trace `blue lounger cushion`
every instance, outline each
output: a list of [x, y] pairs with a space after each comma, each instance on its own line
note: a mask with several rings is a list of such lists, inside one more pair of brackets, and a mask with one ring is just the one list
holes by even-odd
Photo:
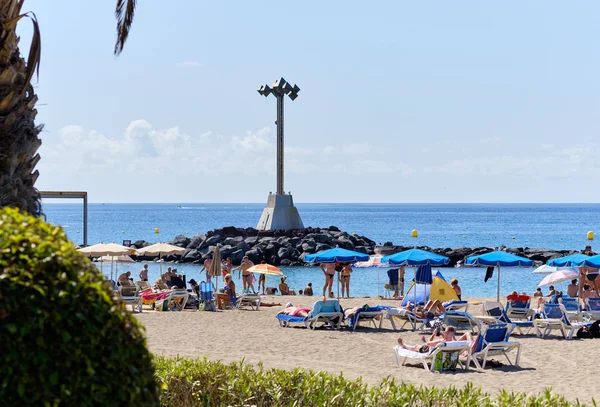
[[278, 320], [290, 323], [304, 323], [307, 319], [307, 317], [292, 316], [283, 314], [278, 314], [277, 317]]
[[363, 312], [379, 312], [390, 309], [391, 308], [390, 306], [386, 306], [378, 305], [379, 306], [375, 306], [369, 307], [371, 306], [364, 307], [358, 310], [349, 320], [349, 326], [353, 328], [359, 318], [359, 314]]

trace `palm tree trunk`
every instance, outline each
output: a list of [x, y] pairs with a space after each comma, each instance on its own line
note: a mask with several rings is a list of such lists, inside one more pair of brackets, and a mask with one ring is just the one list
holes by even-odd
[[[41, 144], [38, 134], [43, 126], [36, 126], [34, 121], [37, 113], [35, 105], [38, 99], [30, 82], [35, 69], [39, 66], [40, 49], [39, 28], [34, 15], [20, 15], [23, 0], [1, 0], [0, 5], [0, 207], [9, 206], [18, 208], [35, 216], [41, 215], [40, 192], [33, 186], [40, 172], [34, 169], [40, 157], [37, 151]], [[34, 34], [27, 63], [19, 51], [19, 38], [16, 34], [16, 25], [24, 17], [30, 17], [34, 24]]]

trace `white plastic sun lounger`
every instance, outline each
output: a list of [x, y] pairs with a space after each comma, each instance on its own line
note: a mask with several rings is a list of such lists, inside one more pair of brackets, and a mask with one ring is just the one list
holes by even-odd
[[[478, 341], [475, 347], [475, 350], [472, 355], [473, 360], [476, 366], [481, 369], [485, 368], [488, 358], [492, 356], [504, 355], [510, 364], [518, 367], [520, 358], [521, 343], [509, 340], [512, 329], [509, 324], [503, 323], [501, 324], [492, 324], [486, 326], [478, 337]], [[510, 360], [508, 355], [515, 350], [516, 352], [514, 363]], [[479, 358], [483, 359], [481, 363], [477, 360]]]
[[[416, 361], [422, 363], [426, 371], [431, 371], [435, 360], [439, 353], [456, 353], [456, 357], [458, 358], [458, 363], [463, 369], [468, 369], [471, 361], [471, 344], [467, 341], [454, 341], [450, 342], [441, 343], [427, 353], [422, 353], [408, 350], [398, 345], [393, 348], [395, 360], [398, 366], [404, 366], [407, 361]], [[460, 355], [466, 352], [467, 356], [467, 360], [464, 365], [460, 359]]]

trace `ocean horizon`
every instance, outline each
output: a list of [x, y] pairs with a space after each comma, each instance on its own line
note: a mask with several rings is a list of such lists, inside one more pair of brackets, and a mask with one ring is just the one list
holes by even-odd
[[[600, 223], [600, 204], [356, 204], [316, 204], [298, 203], [297, 206], [305, 226], [322, 227], [336, 226], [347, 232], [366, 236], [380, 244], [391, 242], [396, 245], [442, 247], [537, 247], [561, 250], [580, 250], [594, 242], [587, 239], [586, 232], [595, 230]], [[265, 203], [225, 203], [103, 204], [88, 204], [88, 243], [146, 240], [150, 242], [169, 241], [178, 235], [188, 236], [227, 226], [256, 227]], [[62, 226], [71, 240], [78, 244], [82, 244], [83, 213], [81, 204], [44, 202], [43, 209], [49, 222]], [[470, 268], [439, 268], [445, 278], [459, 278], [465, 296], [492, 297], [496, 294], [496, 276], [487, 283], [483, 283], [484, 269]], [[383, 295], [383, 285], [387, 280], [386, 269], [357, 269], [352, 276], [351, 291], [352, 296], [368, 296]], [[502, 268], [501, 294], [505, 295], [514, 290], [532, 293], [541, 279], [528, 268]], [[320, 269], [313, 267], [284, 267], [290, 288], [299, 290], [312, 281], [316, 295], [321, 290], [323, 277]], [[189, 278], [204, 279], [199, 273], [201, 266], [192, 264], [179, 264], [175, 266]], [[118, 272], [131, 271], [136, 279], [141, 264], [117, 264]], [[160, 264], [150, 263], [150, 279], [156, 279], [160, 273]], [[267, 285], [277, 287], [278, 281], [274, 276], [267, 276]], [[412, 238], [410, 234], [413, 229], [418, 229], [419, 238]], [[110, 275], [110, 264], [102, 267], [106, 275]], [[409, 279], [412, 271], [406, 270]]]

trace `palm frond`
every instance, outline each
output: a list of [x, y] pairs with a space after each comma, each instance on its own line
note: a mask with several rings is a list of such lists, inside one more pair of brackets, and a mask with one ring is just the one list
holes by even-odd
[[117, 20], [117, 37], [115, 45], [114, 54], [119, 55], [123, 51], [126, 40], [127, 40], [134, 16], [137, 0], [117, 0], [115, 11], [115, 16]]

